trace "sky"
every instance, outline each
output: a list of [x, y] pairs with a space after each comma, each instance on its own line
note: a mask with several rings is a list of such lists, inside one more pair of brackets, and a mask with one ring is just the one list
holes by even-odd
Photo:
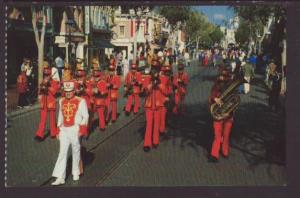
[[234, 16], [234, 11], [228, 6], [194, 6], [194, 7], [197, 11], [201, 11], [202, 12], [208, 17], [209, 21], [216, 24], [217, 25], [224, 25], [223, 19], [224, 20], [228, 20]]

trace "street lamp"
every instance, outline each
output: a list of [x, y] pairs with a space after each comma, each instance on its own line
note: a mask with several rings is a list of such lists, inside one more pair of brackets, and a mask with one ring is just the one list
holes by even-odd
[[66, 24], [66, 27], [68, 27], [68, 40], [67, 55], [67, 61], [68, 63], [70, 59], [71, 39], [71, 26], [72, 28], [75, 24], [74, 20], [70, 19], [68, 19], [65, 24]]
[[145, 14], [149, 12], [149, 10], [147, 9], [143, 10], [140, 8], [139, 7], [136, 11], [132, 9], [129, 12], [132, 20], [133, 18], [137, 19], [137, 24], [135, 24], [136, 28], [135, 34], [134, 43], [133, 58], [136, 59], [137, 49], [137, 35], [139, 31], [140, 21], [143, 13], [144, 14]]

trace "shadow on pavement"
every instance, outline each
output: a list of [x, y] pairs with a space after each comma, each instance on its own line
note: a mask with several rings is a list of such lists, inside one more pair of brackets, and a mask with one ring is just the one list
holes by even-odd
[[[92, 164], [95, 159], [95, 153], [89, 151], [88, 152], [86, 148], [82, 146], [81, 149], [81, 158], [83, 162], [83, 169], [85, 169], [90, 165]], [[72, 157], [70, 156], [67, 161], [66, 175], [66, 179], [68, 179], [68, 177], [72, 177]]]
[[[242, 152], [250, 167], [254, 168], [256, 166], [263, 164], [267, 164], [271, 166], [273, 164], [284, 166], [285, 164], [285, 130], [284, 132], [285, 116], [271, 112], [266, 105], [255, 103], [249, 103], [247, 104], [241, 104], [235, 115], [235, 120], [231, 135], [231, 147], [236, 149]], [[212, 119], [206, 104], [200, 105], [187, 106], [189, 111], [183, 116], [173, 117], [169, 126], [170, 133], [173, 137], [173, 146], [179, 146], [183, 149], [187, 146], [192, 147], [195, 151], [199, 153], [197, 146], [198, 145], [205, 149], [207, 155], [209, 154], [214, 136], [212, 125]], [[181, 141], [178, 145], [177, 138], [181, 138]]]
[[285, 165], [285, 118], [282, 114], [278, 114], [270, 111], [268, 107], [262, 104], [255, 103], [250, 103], [241, 105], [236, 115], [236, 117], [232, 132], [232, 139], [233, 147], [243, 152], [245, 157], [249, 163], [250, 167], [256, 166], [262, 164], [270, 164]]

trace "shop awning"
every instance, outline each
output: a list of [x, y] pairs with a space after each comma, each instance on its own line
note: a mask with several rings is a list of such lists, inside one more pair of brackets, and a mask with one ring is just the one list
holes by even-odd
[[95, 40], [94, 43], [94, 45], [92, 45], [101, 49], [108, 48], [113, 48], [116, 46], [114, 45], [108, 40]]

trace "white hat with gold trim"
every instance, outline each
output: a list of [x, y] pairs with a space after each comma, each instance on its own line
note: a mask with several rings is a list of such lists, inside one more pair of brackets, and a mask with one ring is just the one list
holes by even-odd
[[74, 85], [75, 87], [74, 81], [65, 81], [63, 84], [63, 88], [65, 92], [69, 92], [74, 90]]

